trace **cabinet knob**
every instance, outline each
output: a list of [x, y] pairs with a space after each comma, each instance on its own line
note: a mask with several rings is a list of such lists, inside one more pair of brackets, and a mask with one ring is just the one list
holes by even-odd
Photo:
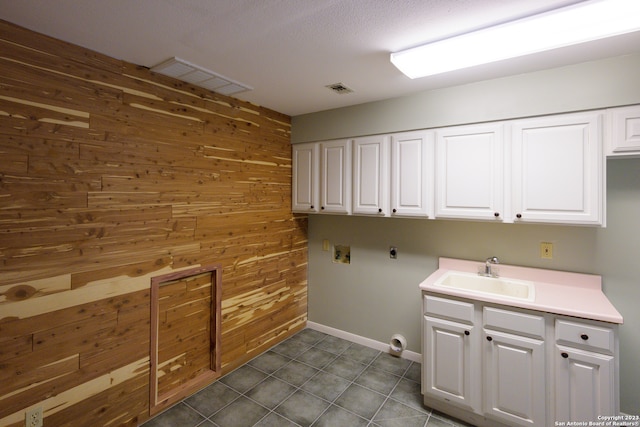
[[490, 342], [494, 339], [490, 336], [488, 336], [486, 337], [487, 341], [491, 341]]
[[516, 214], [516, 216], [518, 219], [522, 218], [522, 214], [521, 213], [517, 213], [519, 214]]
[[569, 357], [568, 353], [564, 352], [560, 354], [562, 355], [561, 356], [566, 359], [567, 358]]
[[495, 212], [494, 214], [494, 218], [495, 216], [496, 218], [500, 216], [500, 213], [499, 212]]
[[378, 210], [378, 213], [382, 213], [382, 209], [380, 207]]
[[314, 209], [314, 206], [312, 205], [311, 204], [310, 209]]
[[398, 210], [394, 208], [392, 211], [394, 213], [398, 212], [396, 211]]
[[465, 329], [464, 333], [467, 337], [468, 336], [470, 335], [470, 331], [466, 330]]
[[321, 210], [324, 210], [326, 208], [323, 206], [321, 206]]
[[581, 336], [580, 336], [582, 340], [586, 340], [585, 341], [589, 339], [589, 336], [586, 334], [581, 334]]

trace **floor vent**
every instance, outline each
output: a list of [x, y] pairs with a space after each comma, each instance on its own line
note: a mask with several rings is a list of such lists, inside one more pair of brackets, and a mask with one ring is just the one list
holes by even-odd
[[354, 91], [353, 90], [349, 88], [342, 83], [334, 83], [336, 84], [327, 85], [326, 87], [338, 94], [346, 94], [351, 93]]

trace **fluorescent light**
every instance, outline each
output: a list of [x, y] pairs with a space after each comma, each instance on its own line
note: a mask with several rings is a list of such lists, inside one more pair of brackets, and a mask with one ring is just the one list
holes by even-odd
[[593, 0], [515, 21], [391, 54], [390, 60], [404, 74], [413, 79], [544, 51], [628, 33], [640, 30], [640, 0]]
[[226, 95], [231, 95], [250, 90], [252, 90], [252, 87], [235, 81], [209, 70], [184, 60], [180, 58], [174, 57], [151, 68], [152, 71], [182, 80], [183, 81]]

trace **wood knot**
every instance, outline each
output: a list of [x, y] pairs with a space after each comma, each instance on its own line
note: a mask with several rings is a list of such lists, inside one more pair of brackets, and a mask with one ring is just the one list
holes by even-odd
[[6, 291], [3, 295], [10, 301], [19, 301], [27, 299], [31, 297], [37, 293], [37, 289], [27, 285], [19, 285], [11, 288]]

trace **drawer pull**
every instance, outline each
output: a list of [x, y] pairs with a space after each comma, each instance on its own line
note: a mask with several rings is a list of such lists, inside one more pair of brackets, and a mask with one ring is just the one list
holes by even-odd
[[467, 330], [465, 330], [464, 333], [467, 337], [468, 336], [470, 335], [470, 332]]
[[491, 341], [490, 342], [494, 339], [490, 336], [488, 336], [486, 337], [487, 341]]
[[494, 215], [494, 217], [499, 217], [500, 215], [500, 213], [499, 212], [495, 212]]
[[589, 336], [586, 334], [581, 334], [581, 336], [580, 336], [582, 340], [586, 340], [585, 341], [589, 339]]
[[567, 358], [569, 357], [568, 353], [564, 352], [560, 354], [562, 355], [561, 356], [566, 359]]

